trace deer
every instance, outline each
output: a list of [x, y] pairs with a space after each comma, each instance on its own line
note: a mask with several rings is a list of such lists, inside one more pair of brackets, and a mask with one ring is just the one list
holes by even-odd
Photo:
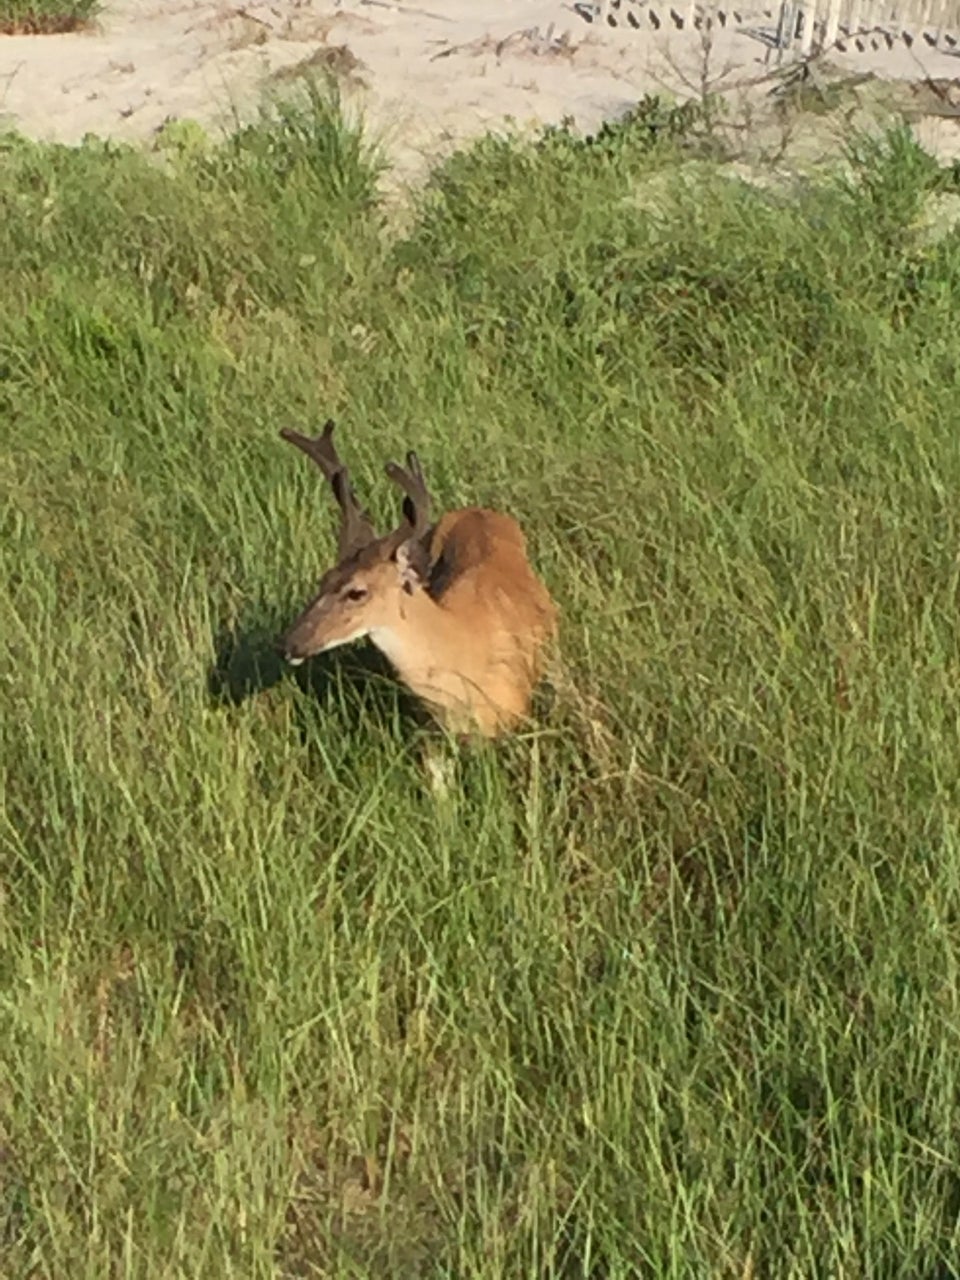
[[391, 461], [384, 470], [403, 492], [402, 517], [397, 527], [381, 537], [356, 497], [348, 473], [333, 443], [334, 422], [330, 419], [315, 438], [285, 427], [279, 435], [318, 465], [335, 498], [340, 514], [336, 562], [323, 576], [316, 592], [278, 644], [290, 665], [368, 637], [436, 723], [459, 738], [498, 738], [528, 721], [533, 691], [544, 673], [544, 655], [557, 630], [558, 611], [548, 591], [528, 562], [526, 538], [516, 519], [504, 513], [476, 506], [447, 511], [433, 524], [429, 515], [432, 502], [416, 452], [407, 452], [406, 469]]

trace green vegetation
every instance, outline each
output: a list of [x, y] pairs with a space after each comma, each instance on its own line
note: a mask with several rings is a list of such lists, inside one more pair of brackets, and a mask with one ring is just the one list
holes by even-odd
[[[593, 146], [556, 130], [530, 146], [487, 139], [440, 170], [402, 239], [386, 225], [373, 157], [317, 97], [214, 148], [186, 129], [167, 135], [164, 162], [100, 142], [73, 150], [6, 139], [0, 153], [0, 419], [2, 425], [0, 971], [0, 1269], [6, 1277], [656, 1277], [948, 1277], [960, 1259], [960, 851], [957, 600], [960, 583], [960, 234], [929, 245], [913, 231], [938, 169], [902, 132], [855, 151], [853, 175], [790, 194], [755, 191], [704, 161], [687, 180], [681, 127], [652, 103]], [[320, 476], [276, 436], [281, 425], [318, 425], [330, 413], [360, 489], [382, 521], [397, 510], [382, 464], [415, 445], [440, 503], [491, 502], [518, 514], [564, 615], [565, 678], [543, 696], [539, 729], [518, 741], [459, 754], [457, 791], [431, 796], [418, 761], [424, 734], [360, 650], [282, 672], [271, 647], [331, 557], [334, 519]]]
[[86, 25], [100, 9], [99, 0], [0, 0], [0, 35], [21, 34], [54, 34], [74, 31]]

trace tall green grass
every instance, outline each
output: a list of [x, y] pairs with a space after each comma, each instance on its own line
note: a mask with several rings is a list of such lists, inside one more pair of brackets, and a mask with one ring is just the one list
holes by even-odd
[[[406, 235], [393, 235], [377, 197], [377, 159], [317, 96], [215, 147], [174, 139], [162, 161], [99, 142], [71, 150], [6, 138], [0, 152], [1, 702], [0, 955], [0, 1270], [8, 1277], [698, 1277], [948, 1277], [960, 1260], [960, 855], [958, 714], [960, 234], [925, 247], [913, 229], [937, 170], [902, 133], [855, 154], [853, 175], [791, 193], [761, 193], [706, 165], [687, 178], [680, 126], [652, 104], [592, 145], [555, 130], [530, 145], [487, 139], [437, 172]], [[456, 790], [430, 795], [417, 762], [421, 732], [393, 683], [357, 653], [314, 662], [298, 679], [279, 669], [271, 646], [332, 556], [332, 511], [319, 476], [276, 437], [281, 425], [313, 426], [334, 415], [359, 488], [382, 521], [396, 509], [382, 462], [416, 446], [440, 504], [493, 503], [518, 515], [563, 614], [564, 673], [531, 735], [459, 756]]]

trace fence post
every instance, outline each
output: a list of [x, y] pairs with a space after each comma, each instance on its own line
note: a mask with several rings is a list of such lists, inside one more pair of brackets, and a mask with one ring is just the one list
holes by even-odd
[[839, 16], [840, 4], [839, 0], [828, 0], [827, 10], [824, 28], [822, 47], [825, 51], [833, 47], [837, 39], [839, 26]]
[[803, 0], [801, 11], [802, 15], [802, 28], [800, 44], [800, 53], [803, 58], [809, 57], [813, 49], [817, 19], [817, 0]]

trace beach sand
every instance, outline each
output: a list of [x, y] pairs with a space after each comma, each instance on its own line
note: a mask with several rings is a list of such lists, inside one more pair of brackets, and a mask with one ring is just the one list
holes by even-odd
[[[285, 0], [236, 6], [195, 0], [109, 0], [91, 29], [68, 35], [0, 36], [0, 122], [36, 138], [75, 142], [88, 133], [126, 140], [150, 140], [167, 121], [188, 118], [216, 130], [248, 118], [265, 92], [287, 86], [312, 69], [326, 68], [338, 76], [348, 108], [362, 113], [372, 134], [385, 142], [396, 174], [413, 179], [458, 142], [510, 121], [517, 127], [571, 120], [587, 131], [625, 111], [645, 94], [669, 92], [685, 99], [720, 90], [732, 102], [768, 102], [774, 65], [763, 36], [776, 26], [773, 11], [739, 9], [707, 32], [692, 28], [676, 10], [623, 0], [614, 11], [616, 27], [556, 0], [427, 0], [423, 6], [386, 0]], [[875, 36], [830, 52], [830, 65], [852, 77], [871, 72], [890, 85], [951, 85], [960, 75], [960, 43], [937, 50], [915, 30], [910, 38]], [[960, 94], [932, 95], [932, 110], [915, 112], [925, 143], [948, 160], [960, 155]]]

